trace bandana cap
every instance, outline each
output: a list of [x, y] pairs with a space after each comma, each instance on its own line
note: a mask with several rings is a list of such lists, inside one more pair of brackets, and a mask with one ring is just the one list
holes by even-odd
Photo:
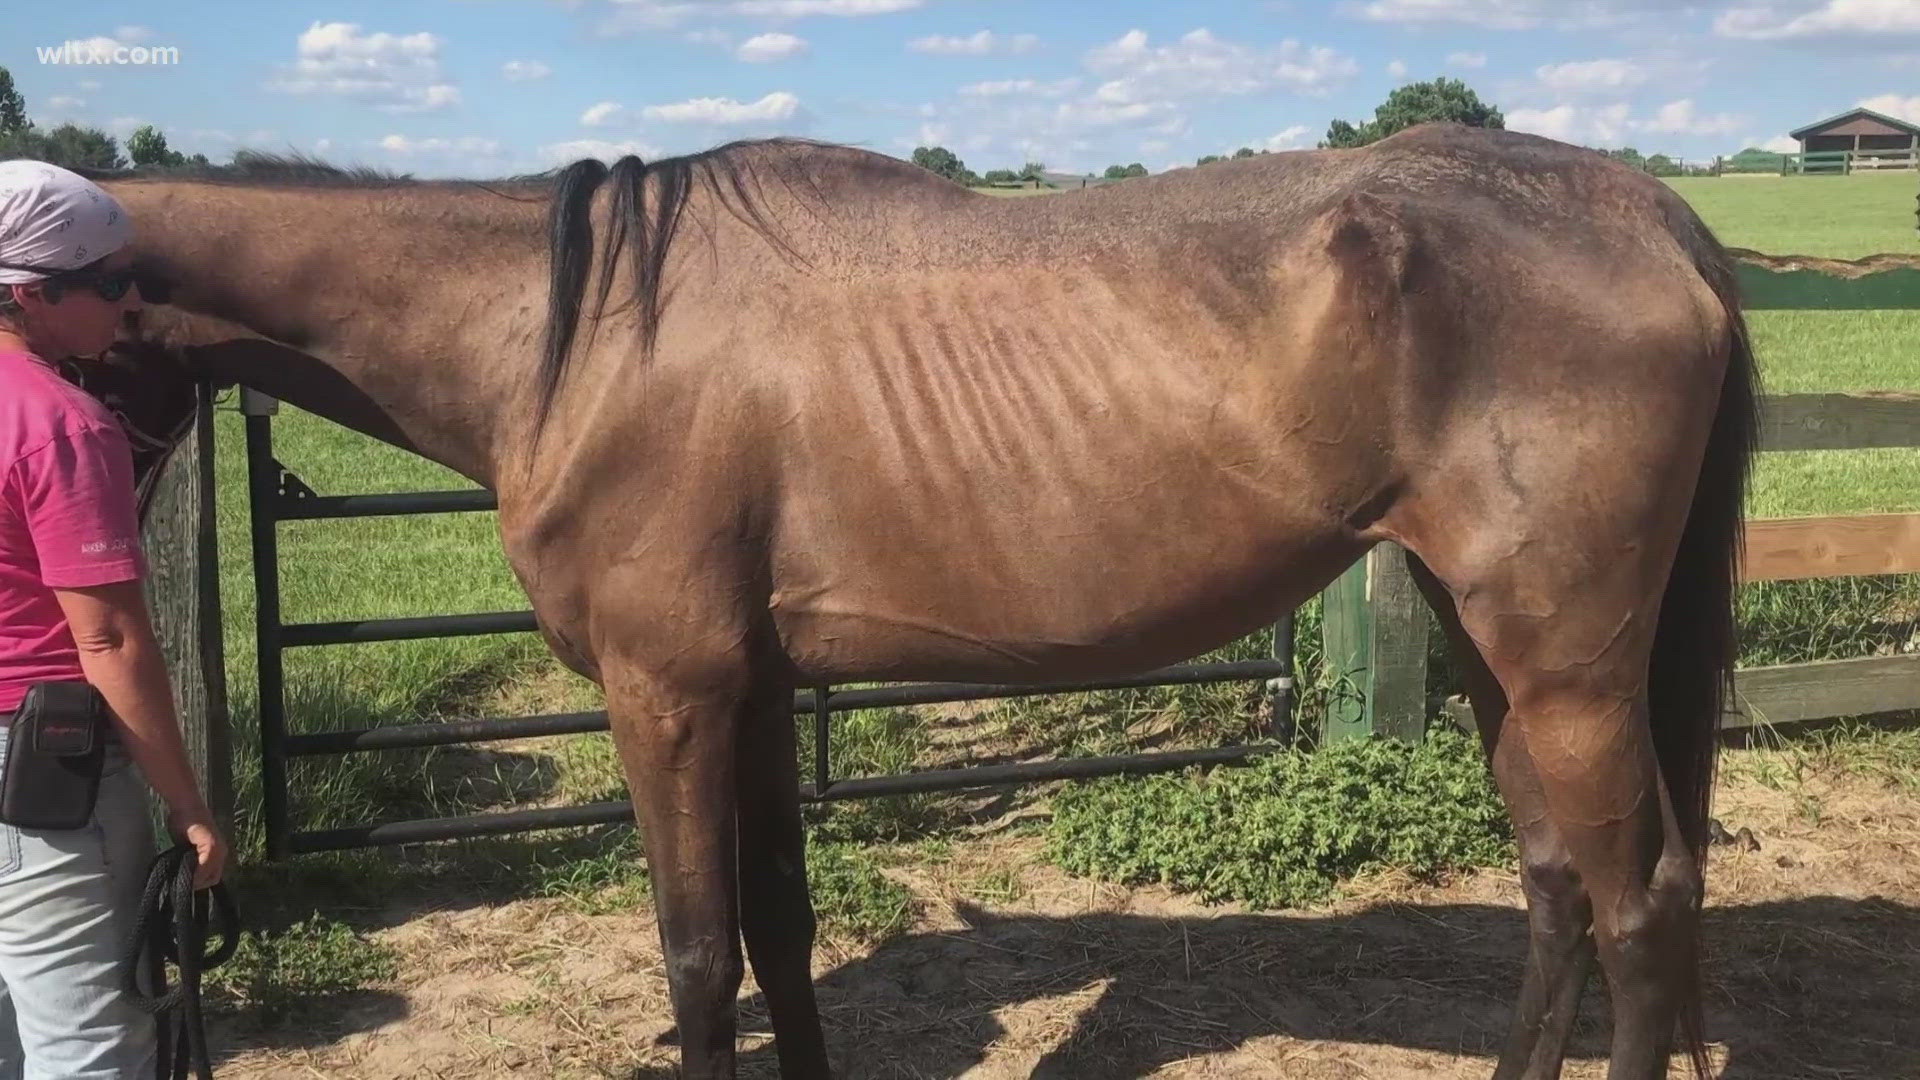
[[120, 204], [97, 184], [69, 170], [39, 160], [0, 161], [0, 284], [26, 284], [90, 264], [122, 248], [133, 238], [132, 225]]

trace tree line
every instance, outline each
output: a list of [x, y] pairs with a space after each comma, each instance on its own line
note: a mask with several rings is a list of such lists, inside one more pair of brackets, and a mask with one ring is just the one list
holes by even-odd
[[169, 148], [165, 136], [151, 124], [139, 127], [128, 136], [124, 156], [118, 140], [100, 129], [67, 122], [45, 130], [29, 117], [24, 97], [19, 93], [9, 70], [0, 66], [0, 159], [31, 158], [70, 168], [117, 169], [128, 167], [204, 167], [211, 164], [203, 154], [184, 155]]

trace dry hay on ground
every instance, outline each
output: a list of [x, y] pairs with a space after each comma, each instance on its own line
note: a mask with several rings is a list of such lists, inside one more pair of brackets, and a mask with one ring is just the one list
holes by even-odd
[[[1524, 930], [1512, 875], [1488, 872], [1438, 886], [1383, 879], [1362, 883], [1353, 899], [1314, 912], [1254, 913], [1205, 906], [1156, 888], [1128, 889], [1071, 879], [1041, 862], [1035, 840], [1000, 837], [956, 846], [948, 861], [893, 870], [923, 901], [913, 930], [871, 949], [826, 942], [815, 960], [822, 1011], [843, 1077], [1104, 1077], [1485, 1078], [1518, 982]], [[1709, 1023], [1715, 1061], [1726, 1080], [1920, 1076], [1920, 799], [1863, 778], [1807, 782], [1790, 794], [1743, 781], [1727, 783], [1717, 812], [1731, 829], [1750, 828], [1760, 848], [1716, 847], [1708, 899]], [[588, 916], [546, 899], [491, 906], [450, 906], [379, 932], [403, 957], [397, 985], [266, 1032], [229, 1019], [214, 1039], [236, 1049], [220, 1067], [222, 1077], [633, 1077], [672, 1077], [674, 1056], [655, 927], [648, 910]], [[1589, 993], [1566, 1076], [1582, 1080], [1604, 1074], [1604, 990], [1597, 979]], [[764, 1012], [750, 982], [743, 994], [743, 1077], [777, 1076]], [[970, 899], [989, 876], [1002, 897], [1012, 867], [1015, 899]]]

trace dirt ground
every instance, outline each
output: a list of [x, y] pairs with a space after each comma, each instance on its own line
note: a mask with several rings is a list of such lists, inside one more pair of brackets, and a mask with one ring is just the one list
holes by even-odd
[[[845, 1078], [1409, 1078], [1488, 1077], [1519, 977], [1525, 926], [1513, 875], [1489, 871], [1434, 887], [1381, 879], [1363, 883], [1356, 898], [1317, 910], [1260, 914], [1200, 904], [1157, 888], [1126, 889], [1073, 879], [1041, 862], [1035, 839], [1004, 836], [956, 846], [947, 863], [896, 871], [921, 900], [915, 927], [871, 949], [823, 943], [814, 966], [835, 1066]], [[1710, 870], [1708, 1019], [1714, 1063], [1724, 1079], [1920, 1077], [1920, 799], [1866, 779], [1847, 778], [1779, 792], [1746, 781], [1725, 784], [1715, 814], [1731, 829], [1749, 828], [1760, 846], [1717, 845]], [[556, 900], [526, 900], [405, 915], [379, 934], [403, 957], [395, 984], [271, 1030], [230, 1017], [212, 1035], [230, 1053], [218, 1067], [222, 1077], [669, 1077], [675, 1058], [655, 928], [646, 910], [586, 916]], [[1566, 1075], [1594, 1079], [1604, 1074], [1605, 992], [1597, 979], [1589, 991]], [[742, 1076], [777, 1076], [766, 1019], [750, 980], [742, 995]], [[967, 883], [1012, 867], [1019, 882], [1011, 900], [982, 901]]]

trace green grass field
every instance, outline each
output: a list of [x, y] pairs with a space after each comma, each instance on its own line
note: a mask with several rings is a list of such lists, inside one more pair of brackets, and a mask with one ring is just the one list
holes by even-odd
[[[283, 610], [288, 621], [518, 609], [526, 602], [500, 555], [491, 514], [293, 524], [282, 528]], [[288, 657], [288, 697], [296, 728], [308, 730], [397, 722], [428, 717], [593, 706], [592, 688], [558, 671], [532, 635], [300, 649]], [[303, 763], [293, 771], [297, 820], [309, 829], [374, 815], [385, 818], [453, 812], [560, 794], [618, 790], [605, 744], [588, 739], [549, 753], [559, 768], [531, 768], [521, 753], [389, 755]], [[1727, 244], [1773, 252], [1844, 256], [1916, 249], [1912, 176], [1684, 179], [1673, 181]], [[1920, 390], [1920, 312], [1755, 313], [1751, 318], [1766, 387], [1773, 392], [1828, 390]], [[1900, 580], [1795, 584], [1749, 590], [1748, 619], [1768, 629], [1749, 662], [1860, 654], [1905, 631], [1880, 624], [1881, 612], [1920, 600], [1914, 581]], [[1920, 451], [1860, 451], [1765, 455], [1750, 508], [1755, 517], [1920, 509]], [[323, 494], [464, 487], [457, 476], [288, 408], [275, 424], [278, 456]], [[250, 745], [254, 720], [253, 601], [239, 417], [226, 406], [219, 417], [220, 519], [231, 692], [240, 736]], [[1063, 704], [1008, 706], [996, 716], [1011, 730], [1063, 722], [1070, 712], [1098, 738], [1054, 743], [1069, 749], [1119, 745], [1139, 716], [1171, 706], [1227, 715], [1242, 703], [1231, 689], [1220, 696], [1118, 695]], [[847, 717], [846, 729], [872, 732], [869, 749], [846, 752], [895, 763], [905, 735], [883, 717]], [[240, 759], [243, 809], [254, 804], [255, 775], [249, 750]], [[1089, 710], [1106, 710], [1111, 722], [1092, 723]], [[1315, 631], [1303, 623], [1303, 645]]]

